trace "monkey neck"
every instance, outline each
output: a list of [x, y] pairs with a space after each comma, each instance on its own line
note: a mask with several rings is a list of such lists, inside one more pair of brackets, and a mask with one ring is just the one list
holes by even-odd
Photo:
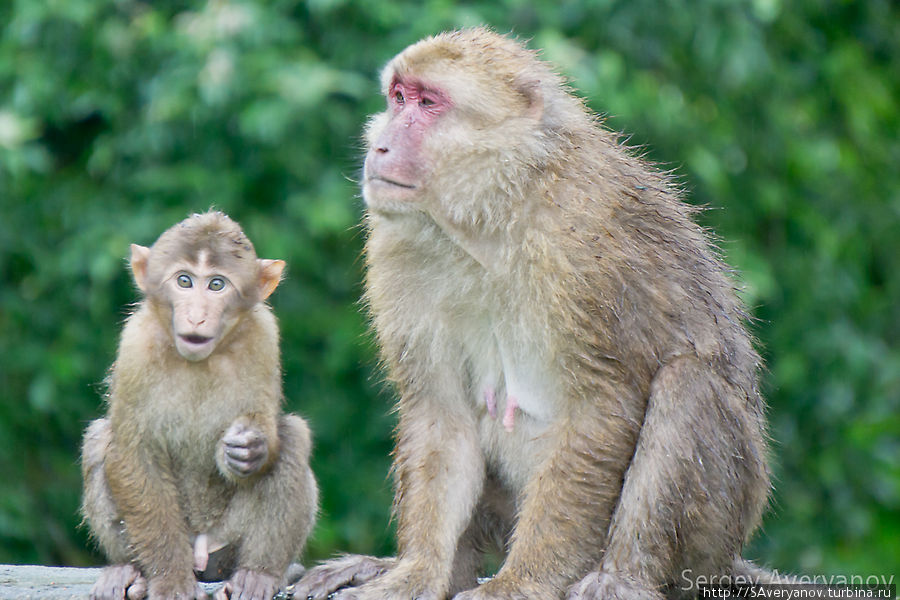
[[430, 214], [432, 220], [439, 229], [460, 248], [488, 272], [496, 272], [505, 261], [505, 251], [506, 245], [503, 240], [504, 232], [497, 230], [474, 229], [471, 225], [461, 225], [453, 222], [438, 211]]

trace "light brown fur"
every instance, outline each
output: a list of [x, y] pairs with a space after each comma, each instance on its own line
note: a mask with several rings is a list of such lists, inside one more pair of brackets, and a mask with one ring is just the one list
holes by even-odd
[[[115, 363], [108, 374], [108, 417], [93, 422], [86, 432], [83, 450], [84, 491], [83, 512], [94, 536], [113, 564], [94, 588], [94, 598], [140, 597], [147, 592], [151, 598], [178, 598], [199, 595], [193, 568], [203, 571], [210, 552], [222, 548], [234, 550], [233, 575], [221, 596], [244, 593], [255, 599], [270, 598], [289, 563], [302, 549], [315, 517], [318, 490], [308, 464], [311, 444], [309, 430], [301, 417], [281, 414], [282, 394], [277, 322], [269, 307], [262, 302], [277, 284], [283, 263], [260, 261], [239, 226], [222, 213], [212, 212], [192, 217], [167, 231], [151, 249], [133, 246], [132, 265], [136, 280], [147, 296], [125, 323]], [[174, 339], [180, 326], [206, 332], [218, 318], [223, 324], [221, 337], [201, 346], [210, 352], [178, 349]], [[183, 294], [173, 286], [171, 279], [184, 271], [195, 277], [190, 292], [204, 293], [208, 299]], [[200, 288], [209, 275], [228, 278], [225, 290], [216, 294]], [[230, 450], [248, 455], [244, 462], [227, 457]]]
[[[400, 398], [393, 471], [399, 557], [372, 570], [370, 557], [357, 559], [368, 568], [364, 578], [353, 572], [351, 558], [313, 570], [297, 590], [319, 598], [350, 581], [367, 584], [338, 592], [345, 599], [474, 598], [584, 598], [657, 598], [680, 595], [684, 577], [747, 573], [740, 548], [759, 522], [769, 489], [764, 411], [757, 384], [759, 360], [743, 322], [747, 318], [727, 269], [669, 178], [633, 155], [585, 109], [547, 65], [518, 43], [483, 28], [441, 34], [409, 47], [386, 66], [382, 79], [384, 95], [433, 88], [450, 107], [433, 121], [413, 115], [402, 97], [369, 123], [364, 195], [367, 203], [366, 299], [388, 375]], [[475, 588], [484, 542], [499, 537], [506, 545], [506, 561], [493, 579]], [[412, 140], [418, 126], [425, 130], [420, 143]]]

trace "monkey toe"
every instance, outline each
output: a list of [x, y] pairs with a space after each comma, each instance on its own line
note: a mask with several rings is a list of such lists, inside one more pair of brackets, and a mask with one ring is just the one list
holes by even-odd
[[663, 594], [649, 586], [641, 584], [635, 580], [618, 574], [600, 571], [590, 573], [579, 582], [570, 587], [565, 600], [663, 600]]

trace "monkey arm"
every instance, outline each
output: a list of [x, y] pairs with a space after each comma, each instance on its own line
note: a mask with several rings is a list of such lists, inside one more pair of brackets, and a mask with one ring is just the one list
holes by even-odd
[[150, 581], [151, 588], [160, 580], [171, 589], [154, 591], [170, 597], [191, 594], [196, 584], [192, 569], [193, 551], [186, 521], [180, 508], [178, 493], [169, 468], [160, 463], [160, 456], [152, 455], [137, 442], [121, 447], [115, 439], [110, 448], [106, 463], [106, 473], [111, 493], [119, 510], [136, 561]]
[[298, 596], [313, 598], [335, 597], [341, 600], [399, 598], [434, 600], [446, 597], [453, 573], [454, 561], [460, 537], [468, 526], [483, 488], [485, 467], [477, 436], [475, 418], [464, 399], [459, 378], [448, 376], [441, 386], [436, 381], [442, 373], [413, 393], [401, 393], [400, 416], [392, 470], [395, 483], [395, 512], [398, 528], [398, 557], [394, 559], [378, 559], [362, 556], [345, 557], [313, 569], [298, 585], [295, 591]]
[[474, 416], [462, 398], [462, 390], [456, 385], [435, 385], [426, 395], [401, 400], [400, 419], [393, 468], [395, 484], [395, 510], [398, 527], [398, 560], [396, 566], [383, 577], [370, 584], [381, 589], [410, 591], [413, 597], [443, 597], [449, 586], [458, 539], [466, 528], [482, 490], [484, 475], [484, 461], [478, 441]]

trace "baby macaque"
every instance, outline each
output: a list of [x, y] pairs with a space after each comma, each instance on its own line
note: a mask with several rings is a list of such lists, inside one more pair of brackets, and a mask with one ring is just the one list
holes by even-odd
[[310, 432], [302, 417], [281, 413], [282, 391], [278, 326], [266, 300], [279, 283], [285, 261], [260, 259], [237, 223], [219, 211], [194, 215], [164, 232], [152, 247], [131, 245], [131, 271], [143, 298], [123, 328], [116, 359], [108, 375], [108, 416], [90, 423], [85, 435], [82, 460], [84, 483], [83, 512], [92, 534], [110, 560], [90, 594], [96, 600], [205, 598], [197, 580], [228, 578], [216, 599], [269, 600], [274, 595], [291, 560], [301, 553], [317, 511], [317, 487], [308, 463], [311, 446]]

